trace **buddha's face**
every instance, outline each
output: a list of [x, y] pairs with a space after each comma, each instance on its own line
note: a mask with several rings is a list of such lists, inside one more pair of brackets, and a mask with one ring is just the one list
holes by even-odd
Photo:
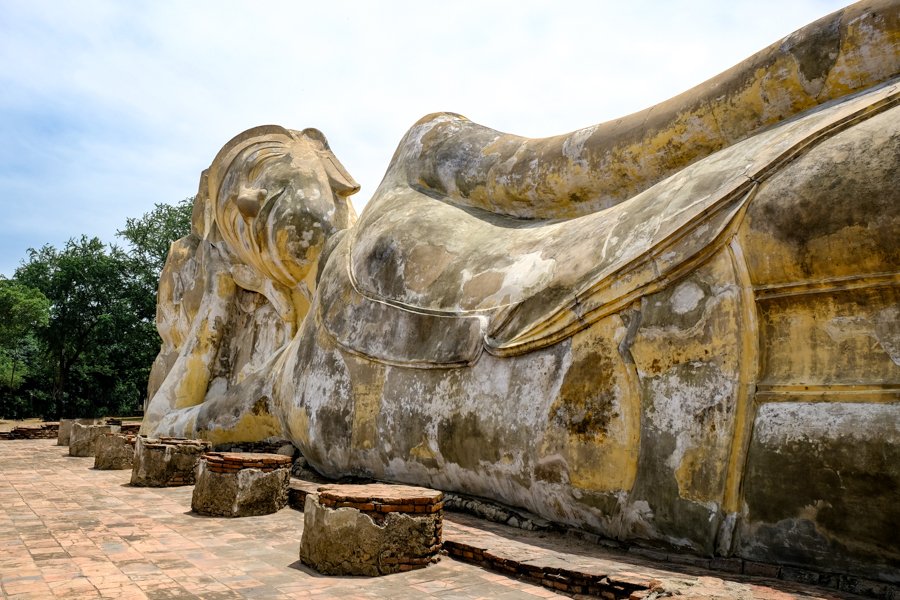
[[264, 276], [292, 288], [315, 271], [320, 254], [326, 240], [332, 233], [349, 225], [349, 204], [346, 197], [333, 190], [324, 161], [328, 159], [311, 141], [301, 140], [263, 141], [248, 147], [235, 158], [223, 179], [216, 203], [216, 219], [221, 233], [238, 259]]

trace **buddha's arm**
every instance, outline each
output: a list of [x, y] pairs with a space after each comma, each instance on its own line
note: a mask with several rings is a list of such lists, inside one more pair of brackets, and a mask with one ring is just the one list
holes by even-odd
[[144, 424], [148, 434], [164, 416], [171, 411], [197, 405], [203, 402], [209, 385], [212, 370], [223, 338], [226, 334], [236, 290], [228, 265], [214, 246], [208, 242], [201, 242], [197, 250], [197, 256], [200, 271], [198, 277], [203, 283], [203, 295], [174, 363], [156, 392], [149, 400]]

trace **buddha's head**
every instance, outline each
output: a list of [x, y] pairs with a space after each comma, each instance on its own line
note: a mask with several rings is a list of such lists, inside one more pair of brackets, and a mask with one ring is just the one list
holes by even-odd
[[196, 204], [193, 221], [194, 231], [202, 237], [209, 237], [210, 230], [215, 227], [233, 258], [261, 275], [291, 289], [315, 274], [318, 260], [328, 236], [351, 225], [357, 217], [348, 198], [360, 188], [333, 154], [324, 135], [316, 129], [290, 130], [277, 126], [260, 126], [241, 133], [226, 144], [215, 158], [201, 183], [201, 192], [205, 188], [207, 197]]

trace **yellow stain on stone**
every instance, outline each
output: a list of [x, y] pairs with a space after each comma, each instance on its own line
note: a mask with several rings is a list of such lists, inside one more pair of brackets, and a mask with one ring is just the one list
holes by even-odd
[[800, 294], [769, 299], [761, 305], [762, 383], [769, 385], [829, 385], [847, 382], [868, 382], [879, 385], [890, 385], [896, 383], [897, 367], [888, 338], [879, 334], [879, 326], [896, 319], [900, 291], [895, 285], [838, 291], [825, 294]]
[[802, 248], [794, 244], [779, 240], [765, 232], [751, 227], [743, 228], [740, 235], [742, 247], [754, 247], [754, 254], [748, 258], [748, 265], [755, 284], [759, 286], [850, 277], [856, 276], [860, 273], [884, 273], [893, 271], [892, 258], [884, 255], [876, 240], [869, 236], [866, 227], [855, 225], [842, 228], [832, 234], [809, 240]]
[[195, 353], [186, 358], [184, 371], [179, 381], [175, 395], [175, 408], [186, 408], [197, 405], [203, 402], [209, 381], [209, 368], [204, 355]]
[[723, 510], [729, 513], [737, 513], [740, 509], [741, 482], [743, 481], [753, 422], [756, 415], [756, 405], [753, 397], [759, 377], [759, 329], [757, 305], [745, 254], [737, 235], [729, 243], [729, 255], [731, 259], [739, 288], [739, 304], [740, 308], [738, 333], [740, 341], [739, 381], [736, 395], [733, 432], [725, 476], [725, 487], [721, 505]]
[[626, 371], [629, 367], [619, 358], [618, 347], [626, 333], [623, 321], [616, 315], [603, 320], [573, 337], [571, 350], [572, 362], [559, 394], [550, 410], [547, 429], [541, 451], [543, 455], [560, 454], [567, 465], [571, 484], [579, 488], [598, 492], [630, 490], [636, 477], [640, 430], [640, 399]]
[[345, 355], [344, 359], [350, 373], [352, 394], [354, 398], [351, 437], [351, 447], [356, 450], [369, 450], [374, 448], [376, 443], [376, 420], [381, 408], [381, 402], [385, 379], [385, 366], [381, 365], [360, 364], [361, 360], [351, 355]]
[[310, 445], [309, 424], [309, 411], [304, 407], [297, 406], [289, 414], [287, 426], [290, 436], [301, 449]]
[[424, 440], [417, 445], [411, 448], [409, 452], [410, 457], [415, 459], [419, 462], [426, 466], [437, 466], [437, 454], [431, 447], [431, 446], [427, 440]]
[[215, 445], [226, 443], [232, 443], [263, 440], [274, 437], [283, 437], [281, 424], [277, 418], [266, 411], [262, 411], [258, 414], [250, 413], [244, 413], [235, 425], [228, 428], [204, 430], [198, 431], [198, 436], [209, 441]]
[[[721, 397], [723, 391], [718, 388], [719, 377], [736, 381], [740, 372], [740, 342], [737, 334], [740, 317], [739, 291], [733, 266], [727, 251], [719, 251], [689, 277], [646, 299], [646, 303], [669, 302], [669, 295], [681, 285], [693, 283], [696, 289], [709, 289], [697, 303], [695, 310], [703, 311], [700, 315], [682, 323], [667, 319], [658, 325], [642, 327], [632, 349], [632, 355], [642, 378], [646, 380], [671, 377], [681, 365], [692, 365], [694, 372], [702, 373], [693, 381], [672, 380], [680, 386], [689, 386], [691, 393], [703, 395], [702, 403], [710, 407], [710, 415], [704, 421], [693, 421], [697, 417], [682, 416], [692, 420], [691, 429], [680, 433], [683, 446], [678, 463], [672, 466], [680, 497], [699, 502], [721, 502], [727, 461], [731, 450], [730, 437], [734, 422], [733, 411], [737, 395]], [[650, 402], [665, 402], [668, 398], [658, 397]], [[637, 405], [642, 401], [636, 395], [632, 402]], [[718, 287], [715, 293], [710, 293], [712, 286]], [[709, 379], [707, 374], [719, 374]], [[672, 308], [658, 307], [664, 311]], [[661, 410], [658, 406], [650, 411]]]

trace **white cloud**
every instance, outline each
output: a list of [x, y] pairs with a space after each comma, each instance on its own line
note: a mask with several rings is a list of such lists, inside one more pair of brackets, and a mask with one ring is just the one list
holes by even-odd
[[118, 2], [6, 2], [0, 18], [0, 131], [6, 143], [0, 154], [0, 208], [7, 216], [0, 223], [0, 273], [10, 274], [28, 246], [60, 242], [84, 232], [110, 241], [127, 216], [139, 216], [157, 202], [173, 202], [194, 193], [198, 176], [224, 142], [247, 127], [273, 122], [292, 128], [317, 127], [325, 132], [340, 159], [363, 186], [357, 205], [372, 195], [404, 130], [424, 114], [442, 110], [458, 112], [489, 127], [529, 136], [553, 135], [614, 118], [659, 102], [712, 76], [795, 29], [839, 7], [835, 1], [776, 1], [568, 2], [517, 1], [433, 3], [408, 1], [307, 3], [283, 1]]

